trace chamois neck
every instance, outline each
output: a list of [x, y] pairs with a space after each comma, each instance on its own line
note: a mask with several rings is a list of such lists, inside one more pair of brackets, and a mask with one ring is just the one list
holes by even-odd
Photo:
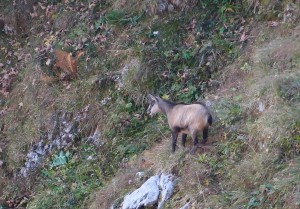
[[164, 115], [167, 115], [170, 110], [177, 104], [163, 99], [159, 98], [159, 100], [158, 104], [160, 109]]

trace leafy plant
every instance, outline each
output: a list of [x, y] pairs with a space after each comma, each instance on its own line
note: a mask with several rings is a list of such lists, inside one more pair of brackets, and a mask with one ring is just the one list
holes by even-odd
[[246, 207], [244, 208], [250, 209], [250, 208], [262, 206], [267, 200], [268, 196], [272, 195], [272, 194], [274, 191], [273, 185], [269, 184], [265, 184], [261, 185], [258, 191], [256, 191], [252, 192], [249, 200], [247, 204], [243, 206]]
[[66, 152], [60, 151], [58, 155], [56, 153], [54, 156], [51, 165], [50, 163], [50, 168], [59, 167], [57, 166], [65, 165], [70, 158], [70, 152], [68, 151]]
[[197, 159], [197, 162], [203, 164], [205, 164], [211, 167], [212, 170], [216, 171], [224, 166], [222, 164], [217, 158], [218, 157], [214, 157], [210, 155], [208, 155], [204, 153], [204, 154], [199, 155]]
[[243, 66], [241, 68], [242, 71], [246, 72], [250, 72], [251, 71], [251, 67], [246, 61]]

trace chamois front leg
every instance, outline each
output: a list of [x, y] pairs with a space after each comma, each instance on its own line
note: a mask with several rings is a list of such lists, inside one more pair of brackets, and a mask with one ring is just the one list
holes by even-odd
[[191, 135], [194, 142], [194, 144], [191, 150], [190, 149], [190, 154], [194, 154], [198, 147], [198, 143], [199, 143], [197, 135], [197, 132], [192, 132], [192, 134]]
[[176, 147], [177, 140], [178, 136], [178, 131], [174, 130], [172, 132], [172, 151], [174, 154]]
[[186, 140], [187, 136], [188, 135], [183, 133], [182, 136], [182, 146], [185, 147]]

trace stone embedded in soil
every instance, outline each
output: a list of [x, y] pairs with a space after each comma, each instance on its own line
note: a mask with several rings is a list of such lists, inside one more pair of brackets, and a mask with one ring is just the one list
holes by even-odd
[[157, 176], [153, 176], [146, 181], [141, 187], [125, 197], [122, 205], [122, 209], [133, 209], [138, 208], [142, 206], [150, 206], [154, 205], [157, 201], [159, 196], [159, 186], [158, 188], [159, 175], [155, 175]]
[[145, 176], [145, 173], [143, 172], [137, 172], [135, 176], [136, 181], [138, 182], [143, 180]]
[[[129, 194], [125, 196], [124, 200], [122, 204], [122, 209], [134, 209], [142, 207], [152, 206], [156, 204], [158, 201], [158, 209], [164, 208], [163, 207], [163, 206], [166, 200], [170, 198], [173, 193], [174, 183], [174, 176], [170, 174], [162, 174], [160, 175], [156, 175], [149, 178], [141, 187]], [[161, 200], [159, 202], [159, 200], [160, 195], [161, 196]]]

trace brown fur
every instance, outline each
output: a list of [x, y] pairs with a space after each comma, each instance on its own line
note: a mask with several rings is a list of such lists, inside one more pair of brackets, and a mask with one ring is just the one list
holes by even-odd
[[198, 104], [195, 104], [185, 105], [180, 104], [173, 107], [167, 115], [168, 119], [168, 122], [171, 129], [175, 127], [186, 128], [181, 130], [180, 133], [190, 134], [191, 131], [199, 132], [208, 127], [209, 126], [207, 122], [208, 112], [206, 108], [202, 105]]
[[53, 67], [53, 70], [60, 80], [64, 80], [70, 78], [76, 78], [78, 75], [77, 64], [78, 60], [83, 54], [83, 52], [81, 51], [77, 53], [75, 57], [72, 57], [72, 53], [70, 53], [60, 50], [55, 50], [54, 54], [55, 52], [56, 61]]
[[164, 113], [167, 117], [169, 126], [172, 132], [173, 143], [172, 144], [172, 151], [174, 152], [175, 150], [178, 134], [182, 133], [182, 143], [184, 147], [186, 140], [186, 135], [189, 133], [194, 141], [194, 146], [191, 152], [193, 153], [196, 149], [198, 144], [198, 140], [197, 135], [201, 132], [203, 132], [203, 143], [205, 143], [207, 139], [209, 126], [212, 124], [212, 117], [209, 111], [205, 105], [201, 103], [193, 104], [184, 104], [180, 103], [178, 104], [171, 102], [165, 100], [160, 98], [149, 95], [150, 105], [147, 111], [151, 116], [156, 113]]

